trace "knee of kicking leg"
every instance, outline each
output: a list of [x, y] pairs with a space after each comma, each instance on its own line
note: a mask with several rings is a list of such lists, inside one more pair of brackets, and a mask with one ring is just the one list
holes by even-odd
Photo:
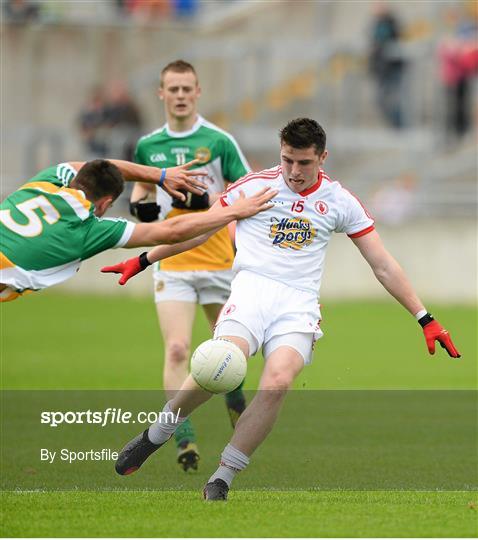
[[173, 340], [166, 345], [166, 354], [168, 362], [172, 364], [180, 364], [187, 363], [189, 359], [189, 355], [190, 349], [189, 344], [183, 341], [177, 340]]
[[279, 394], [288, 390], [292, 384], [294, 378], [291, 374], [277, 370], [273, 370], [265, 375], [261, 381], [260, 390], [271, 390], [275, 391]]

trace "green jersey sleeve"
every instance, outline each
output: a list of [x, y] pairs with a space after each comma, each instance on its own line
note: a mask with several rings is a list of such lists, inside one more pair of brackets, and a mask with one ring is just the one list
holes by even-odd
[[134, 153], [133, 160], [135, 163], [142, 164], [148, 164], [143, 154], [143, 146], [145, 146], [141, 144], [141, 139], [136, 145]]
[[251, 169], [247, 161], [235, 140], [230, 136], [228, 137], [224, 137], [223, 142], [224, 147], [221, 158], [222, 170], [224, 179], [229, 182], [234, 182], [248, 173]]
[[28, 181], [28, 183], [35, 182], [48, 182], [61, 187], [68, 187], [71, 181], [75, 178], [77, 171], [68, 163], [62, 163], [55, 166], [50, 167], [41, 171]]
[[134, 153], [133, 156], [133, 161], [136, 163], [140, 163], [139, 159], [139, 142], [138, 142], [135, 147]]
[[92, 215], [85, 224], [88, 228], [84, 243], [84, 248], [81, 259], [83, 260], [87, 259], [103, 251], [113, 248], [123, 247], [128, 241], [135, 227], [134, 223], [121, 218], [99, 218]]

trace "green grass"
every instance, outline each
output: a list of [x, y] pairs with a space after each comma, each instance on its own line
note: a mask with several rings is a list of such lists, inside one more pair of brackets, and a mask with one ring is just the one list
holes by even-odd
[[[150, 299], [132, 299], [127, 297], [65, 296], [53, 290], [29, 296], [1, 307], [2, 322], [1, 373], [3, 388], [18, 389], [153, 389], [162, 387], [162, 364], [163, 350], [153, 303]], [[395, 302], [376, 302], [358, 301], [327, 304], [322, 308], [324, 337], [317, 343], [312, 366], [306, 368], [297, 380], [296, 388], [319, 389], [455, 389], [476, 388], [477, 378], [476, 310], [471, 306], [438, 306], [433, 311], [442, 324], [449, 329], [463, 357], [459, 360], [451, 359], [439, 346], [436, 355], [429, 357], [419, 325]], [[193, 338], [193, 348], [211, 335], [201, 310], [198, 315]], [[247, 388], [255, 389], [262, 367], [262, 358], [258, 356], [249, 363]]]
[[66, 492], [44, 493], [3, 493], [2, 498], [3, 517], [1, 534], [6, 536], [48, 537], [95, 536], [110, 537], [340, 537], [475, 537], [477, 533], [477, 493], [366, 492], [261, 492], [237, 491], [232, 493], [227, 503], [205, 504], [196, 492], [114, 492], [98, 493]]
[[[346, 439], [335, 422], [327, 417], [327, 401], [320, 392], [322, 417], [315, 416], [316, 401], [306, 406], [306, 414], [297, 427], [299, 437], [284, 445], [296, 417], [295, 407], [302, 407], [299, 391], [288, 401], [276, 429], [254, 457], [249, 470], [239, 477], [227, 504], [205, 504], [200, 497], [200, 487], [207, 478], [229, 433], [222, 409], [216, 416], [214, 404], [196, 419], [204, 455], [199, 474], [186, 476], [173, 466], [174, 448], [165, 447], [165, 454], [126, 482], [109, 471], [111, 467], [76, 468], [75, 491], [27, 491], [26, 485], [36, 486], [45, 470], [28, 464], [28, 434], [36, 445], [39, 423], [4, 422], [2, 432], [15, 448], [3, 455], [2, 483], [9, 486], [23, 487], [23, 491], [3, 491], [1, 535], [16, 537], [106, 536], [123, 537], [197, 536], [228, 537], [260, 536], [445, 537], [477, 537], [477, 492], [471, 491], [451, 491], [446, 485], [443, 491], [369, 491], [314, 490], [309, 487], [345, 483], [357, 469], [366, 481], [368, 472], [357, 466], [369, 457], [372, 480], [379, 486], [387, 466], [387, 440], [416, 410], [427, 411], [412, 403], [386, 425], [387, 413], [370, 404], [373, 421], [362, 431], [358, 419], [368, 404], [354, 406], [353, 395], [344, 408], [343, 426], [355, 433], [353, 441]], [[31, 296], [1, 307], [1, 385], [4, 390], [89, 389], [161, 389], [163, 348], [151, 299], [78, 295], [67, 296], [54, 290]], [[477, 379], [476, 311], [471, 306], [428, 306], [448, 329], [463, 357], [459, 360], [450, 359], [439, 347], [434, 357], [428, 355], [420, 328], [406, 312], [395, 303], [361, 301], [326, 304], [323, 309], [325, 337], [317, 344], [313, 365], [303, 370], [295, 385], [296, 390], [393, 389], [453, 390], [476, 389]], [[403, 434], [403, 479], [417, 476], [417, 489], [445, 465], [450, 466], [469, 433], [476, 410], [467, 417], [450, 392], [440, 414], [449, 444], [438, 451], [432, 440], [440, 432], [427, 429], [426, 414], [418, 427], [422, 436], [422, 461], [410, 460], [418, 448], [416, 434]], [[300, 442], [308, 433], [321, 437], [320, 455], [303, 455]], [[193, 347], [210, 336], [203, 314], [199, 311], [193, 339]], [[13, 392], [15, 400], [28, 395], [15, 410], [21, 419], [28, 419], [28, 405], [38, 394]], [[260, 355], [249, 364], [247, 388], [255, 388], [262, 366]], [[338, 474], [334, 475], [334, 459], [350, 468], [350, 473], [335, 466]], [[467, 474], [457, 456], [456, 476]], [[100, 437], [102, 445], [109, 438], [105, 430]], [[165, 482], [162, 490], [157, 490], [163, 474]], [[176, 485], [183, 491], [164, 490]], [[213, 417], [214, 430], [206, 431]], [[119, 491], [129, 485], [136, 491]], [[288, 460], [292, 460], [296, 467], [289, 470]], [[444, 478], [451, 487], [454, 478]], [[65, 432], [56, 431], [59, 440]], [[12, 470], [21, 463], [18, 474]], [[421, 464], [417, 474], [412, 467]], [[283, 491], [289, 485], [297, 490]]]

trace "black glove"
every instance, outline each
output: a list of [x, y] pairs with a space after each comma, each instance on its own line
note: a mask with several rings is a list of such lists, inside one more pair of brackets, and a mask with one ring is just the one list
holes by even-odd
[[209, 195], [207, 191], [202, 194], [204, 195], [198, 195], [188, 192], [180, 190], [186, 195], [186, 201], [180, 201], [179, 199], [173, 198], [172, 206], [179, 209], [202, 210], [209, 208]]
[[136, 202], [131, 202], [129, 207], [131, 215], [137, 219], [142, 222], [152, 222], [158, 219], [161, 207], [154, 202], [144, 202], [140, 200]]

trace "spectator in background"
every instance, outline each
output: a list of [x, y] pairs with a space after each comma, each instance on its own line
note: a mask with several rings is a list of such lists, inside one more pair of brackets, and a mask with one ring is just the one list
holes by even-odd
[[105, 128], [105, 112], [106, 104], [103, 89], [97, 86], [92, 90], [88, 101], [85, 106], [81, 111], [78, 120], [81, 137], [83, 141], [85, 149], [88, 155], [94, 157], [104, 157], [108, 154], [107, 141], [107, 136]]
[[188, 18], [193, 17], [197, 14], [198, 8], [198, 4], [197, 0], [173, 0], [174, 12], [176, 17], [184, 18]]
[[7, 0], [3, 2], [5, 16], [7, 21], [21, 24], [36, 21], [39, 17], [39, 6], [28, 0]]
[[108, 85], [106, 91], [98, 86], [93, 89], [89, 99], [79, 116], [79, 125], [81, 134], [87, 154], [91, 157], [103, 157], [110, 155], [116, 158], [131, 161], [135, 145], [140, 133], [142, 124], [140, 113], [124, 82], [116, 80]]
[[375, 193], [372, 198], [371, 210], [374, 216], [381, 222], [390, 226], [394, 226], [401, 225], [409, 219], [417, 215], [417, 196], [416, 192], [417, 184], [417, 178], [415, 172], [405, 172], [397, 177], [396, 179], [382, 185]]
[[375, 7], [375, 14], [371, 34], [371, 43], [369, 57], [369, 66], [370, 72], [375, 81], [376, 85], [378, 106], [387, 122], [397, 129], [403, 126], [403, 113], [401, 103], [401, 97], [403, 78], [405, 67], [405, 61], [400, 50], [400, 42], [401, 32], [399, 22], [388, 6], [382, 2], [376, 2]]
[[138, 107], [131, 96], [125, 83], [117, 80], [109, 84], [106, 93], [106, 103], [104, 109], [104, 120], [109, 136], [109, 150], [110, 154], [122, 159], [129, 161], [133, 161], [133, 155], [137, 140], [141, 134], [142, 122], [140, 112]]
[[[456, 29], [453, 34], [445, 38], [439, 46], [438, 53], [440, 76], [445, 95], [445, 120], [446, 132], [448, 136], [461, 137], [469, 131], [472, 123], [473, 108], [471, 95], [473, 80], [477, 73], [478, 67], [477, 27], [472, 21], [463, 20], [456, 25]], [[455, 17], [455, 14], [449, 14], [449, 17]]]
[[147, 22], [156, 21], [162, 19], [168, 19], [172, 17], [185, 19], [194, 17], [198, 11], [198, 0], [115, 0], [117, 11], [120, 15], [130, 15], [142, 22]]
[[171, 0], [125, 0], [128, 12], [134, 17], [141, 22], [147, 22], [156, 21], [160, 19], [165, 19], [169, 18], [171, 11]]
[[116, 9], [118, 14], [122, 16], [128, 15], [128, 1], [126, 0], [115, 0]]

